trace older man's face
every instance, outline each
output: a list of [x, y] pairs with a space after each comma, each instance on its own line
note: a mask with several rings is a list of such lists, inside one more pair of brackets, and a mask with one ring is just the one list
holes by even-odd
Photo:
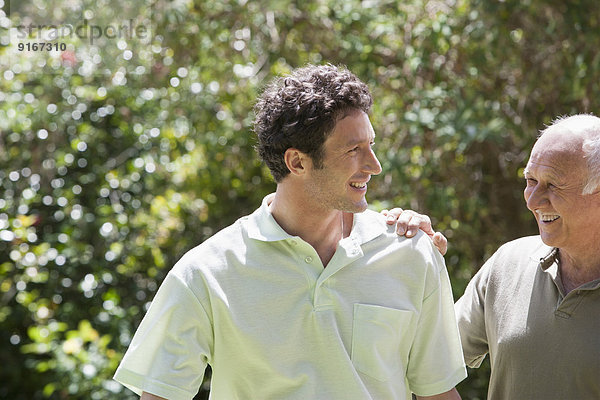
[[562, 135], [556, 130], [550, 130], [540, 138], [533, 148], [530, 159], [525, 170], [526, 186], [524, 193], [527, 206], [533, 213], [537, 221], [541, 237], [545, 244], [576, 254], [584, 254], [592, 249], [597, 249], [600, 237], [599, 223], [600, 219], [600, 194], [582, 195], [582, 190], [587, 178], [587, 168], [579, 137], [572, 135]]

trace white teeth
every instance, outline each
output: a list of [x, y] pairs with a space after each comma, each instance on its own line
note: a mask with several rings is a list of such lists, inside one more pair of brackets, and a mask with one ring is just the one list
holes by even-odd
[[554, 214], [545, 214], [539, 211], [536, 211], [540, 218], [542, 222], [551, 222], [556, 220], [561, 216]]
[[545, 222], [551, 222], [559, 218], [559, 216], [542, 216], [542, 221]]
[[362, 188], [366, 187], [366, 183], [350, 183], [350, 185], [356, 188]]

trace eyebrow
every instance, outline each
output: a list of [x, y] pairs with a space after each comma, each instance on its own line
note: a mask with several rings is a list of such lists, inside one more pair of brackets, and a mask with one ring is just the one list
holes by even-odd
[[[345, 147], [351, 147], [360, 144], [364, 142], [363, 140], [352, 140], [350, 141], [345, 143]], [[374, 133], [371, 137], [369, 143], [374, 142], [376, 136]]]
[[557, 186], [561, 186], [566, 184], [565, 178], [566, 177], [557, 175], [553, 172], [550, 172], [545, 175], [540, 176], [536, 178], [536, 177], [532, 175], [530, 171], [526, 168], [525, 168], [523, 172], [523, 177], [528, 180], [528, 176], [536, 180], [543, 180], [551, 182]]

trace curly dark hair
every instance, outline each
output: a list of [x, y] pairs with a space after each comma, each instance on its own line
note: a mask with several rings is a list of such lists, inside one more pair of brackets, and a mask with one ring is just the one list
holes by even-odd
[[323, 148], [324, 142], [334, 129], [336, 122], [353, 110], [369, 111], [373, 101], [372, 97], [367, 86], [345, 67], [337, 67], [329, 64], [320, 66], [309, 65], [295, 70], [288, 76], [278, 78], [269, 84], [259, 98], [254, 108], [255, 114], [254, 129], [258, 139], [257, 151], [260, 157], [269, 168], [276, 182], [279, 182], [290, 173], [284, 161], [284, 153], [289, 148], [295, 148], [310, 156], [316, 168], [322, 168]]

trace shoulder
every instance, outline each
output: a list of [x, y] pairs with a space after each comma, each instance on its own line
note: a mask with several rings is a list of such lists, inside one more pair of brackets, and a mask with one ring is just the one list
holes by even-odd
[[200, 244], [186, 252], [170, 271], [171, 274], [175, 274], [183, 281], [188, 282], [198, 278], [198, 274], [205, 275], [221, 269], [225, 268], [228, 254], [243, 252], [247, 242], [246, 238], [247, 236], [243, 227], [243, 220], [248, 217], [242, 217], [231, 225], [219, 231]]
[[[363, 254], [363, 263], [369, 267], [364, 269], [374, 275], [392, 282], [401, 282], [402, 287], [410, 292], [419, 293], [426, 297], [435, 292], [447, 278], [447, 273], [444, 260], [428, 235], [420, 231], [413, 237], [409, 238], [397, 235], [394, 225], [388, 225], [385, 218], [374, 212], [367, 212], [360, 221], [362, 223], [367, 222], [378, 228], [378, 234], [370, 240], [361, 242], [361, 247]], [[364, 233], [364, 228], [360, 225], [361, 229]]]
[[[407, 269], [416, 274], [428, 274], [434, 276], [440, 273], [446, 267], [443, 258], [428, 235], [420, 231], [413, 237], [409, 238], [396, 234], [395, 225], [388, 225], [384, 216], [372, 211], [366, 210], [360, 221], [363, 225], [367, 223], [374, 227], [371, 233], [370, 240], [363, 240], [361, 244], [362, 249], [370, 264], [376, 264], [380, 263], [393, 265], [393, 268], [406, 272]], [[360, 228], [363, 233], [363, 239], [368, 239], [369, 235], [364, 235], [365, 229], [362, 225]]]
[[499, 247], [498, 252], [511, 252], [517, 250], [522, 250], [523, 252], [530, 253], [535, 251], [544, 246], [539, 235], [535, 235], [531, 236], [528, 236], [515, 239], [508, 242]]
[[488, 261], [493, 263], [502, 265], [504, 268], [508, 268], [512, 266], [520, 265], [547, 255], [552, 249], [552, 248], [543, 243], [539, 235], [534, 235], [520, 238], [510, 241], [500, 246]]
[[369, 209], [367, 209], [361, 213], [355, 215], [360, 215], [364, 217], [374, 221], [378, 221], [380, 223], [385, 224], [385, 220], [386, 220], [385, 216], [379, 212]]
[[525, 277], [533, 275], [539, 264], [540, 258], [547, 256], [550, 252], [553, 249], [543, 243], [539, 235], [519, 238], [508, 242], [499, 247], [497, 251], [486, 261], [482, 268], [478, 271], [473, 280], [476, 284], [480, 284], [502, 287], [512, 287], [511, 285], [516, 284]]
[[384, 247], [390, 246], [388, 250], [419, 254], [427, 258], [434, 256], [439, 253], [435, 247], [430, 237], [420, 229], [414, 237], [408, 238], [397, 234], [395, 228], [395, 224], [390, 225], [386, 223], [386, 219], [382, 214], [369, 210], [364, 212], [366, 221], [379, 229], [379, 235], [373, 239], [374, 243]]
[[412, 247], [421, 246], [427, 242], [428, 236], [420, 231], [412, 238], [408, 238], [398, 235], [395, 230], [395, 224], [387, 224], [385, 216], [372, 210], [367, 210], [359, 214], [355, 214], [356, 221], [353, 230], [355, 230], [357, 235], [363, 243], [367, 243], [371, 241], [388, 244], [397, 243], [401, 243], [406, 247]]

